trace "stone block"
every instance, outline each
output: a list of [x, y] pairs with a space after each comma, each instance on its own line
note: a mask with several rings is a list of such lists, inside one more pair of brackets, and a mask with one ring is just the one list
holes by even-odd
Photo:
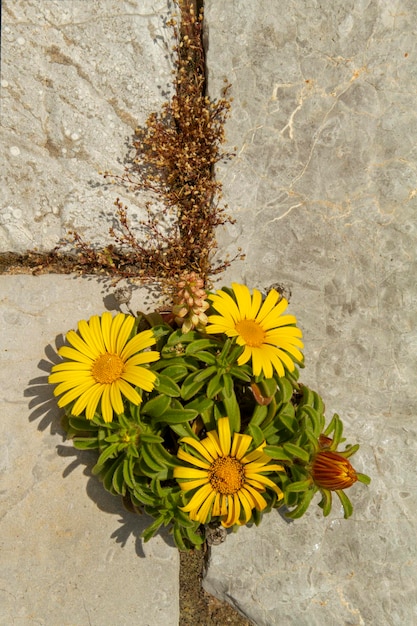
[[371, 487], [356, 485], [349, 491], [356, 510], [352, 519], [344, 522], [337, 504], [328, 521], [321, 518], [321, 511], [313, 508], [305, 519], [286, 526], [277, 514], [265, 517], [259, 529], [243, 529], [214, 550], [204, 587], [236, 606], [259, 626], [278, 623], [282, 626], [310, 626], [314, 624], [407, 624], [416, 622], [416, 509], [411, 465], [417, 450], [415, 434], [417, 324], [415, 274], [417, 269], [415, 216], [417, 196], [415, 91], [417, 87], [414, 26], [417, 18], [417, 6], [410, 0], [392, 3], [364, 1], [319, 3], [297, 0], [291, 3], [207, 0], [205, 10], [209, 44], [207, 61], [209, 93], [217, 98], [227, 79], [231, 83], [232, 111], [226, 126], [227, 150], [235, 150], [236, 158], [215, 168], [217, 176], [223, 183], [224, 197], [237, 223], [219, 231], [220, 251], [234, 253], [239, 245], [247, 255], [243, 263], [236, 262], [218, 282], [227, 285], [232, 279], [266, 291], [271, 284], [281, 285], [291, 294], [289, 312], [295, 314], [304, 333], [306, 367], [301, 373], [302, 380], [323, 394], [329, 419], [337, 411], [344, 421], [347, 440], [362, 446], [353, 460], [358, 469], [373, 476]]
[[[75, 450], [70, 441], [64, 441], [59, 410], [47, 380], [48, 372], [54, 359], [57, 342], [62, 345], [62, 334], [75, 327], [77, 321], [104, 312], [113, 300], [105, 285], [94, 279], [57, 276], [4, 276], [0, 277], [0, 316], [2, 331], [0, 346], [0, 385], [2, 400], [2, 418], [0, 422], [0, 549], [2, 556], [0, 579], [0, 624], [5, 626], [37, 624], [47, 626], [106, 626], [138, 624], [149, 626], [176, 626], [178, 622], [178, 553], [169, 535], [159, 535], [144, 545], [139, 535], [153, 519], [127, 512], [118, 498], [106, 492], [96, 477], [90, 474], [97, 454]], [[147, 294], [143, 291], [134, 297], [143, 305]]]
[[173, 5], [167, 0], [90, 0], [19, 0], [2, 2], [2, 168], [4, 175], [2, 199], [0, 207], [0, 251], [50, 250], [70, 230], [76, 230], [88, 240], [102, 245], [110, 240], [108, 234], [115, 212], [113, 204], [117, 196], [128, 202], [133, 220], [144, 216], [145, 196], [135, 197], [122, 188], [110, 187], [99, 173], [108, 170], [115, 174], [122, 174], [136, 126], [143, 125], [150, 112], [159, 110], [171, 90], [172, 76], [172, 32], [163, 25], [173, 13]]

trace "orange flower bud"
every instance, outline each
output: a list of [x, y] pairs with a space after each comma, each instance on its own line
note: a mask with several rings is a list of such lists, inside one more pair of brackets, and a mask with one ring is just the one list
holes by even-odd
[[345, 489], [353, 485], [358, 479], [357, 475], [349, 460], [338, 453], [328, 450], [321, 450], [315, 456], [311, 468], [311, 474], [315, 484], [320, 488], [327, 489], [332, 491]]

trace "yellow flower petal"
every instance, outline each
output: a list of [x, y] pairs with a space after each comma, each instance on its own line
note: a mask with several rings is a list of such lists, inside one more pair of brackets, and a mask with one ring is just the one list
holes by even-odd
[[212, 488], [210, 484], [206, 484], [199, 489], [193, 496], [188, 504], [184, 507], [180, 507], [183, 511], [188, 512], [199, 509], [205, 500], [211, 496], [211, 494], [215, 495]]
[[233, 526], [239, 522], [240, 512], [240, 502], [237, 494], [232, 495], [234, 496], [229, 496], [227, 501], [228, 511], [226, 519], [222, 521], [222, 525], [227, 528]]
[[97, 383], [97, 385], [90, 390], [89, 394], [89, 398], [85, 409], [85, 413], [86, 419], [93, 419], [97, 409], [97, 407], [103, 391], [103, 386]]
[[76, 331], [71, 330], [66, 334], [66, 339], [79, 353], [90, 358], [90, 359], [95, 360], [99, 356], [99, 352], [93, 347], [87, 345], [85, 341], [74, 332]]
[[206, 462], [208, 461], [203, 461], [190, 454], [184, 450], [180, 448], [177, 454], [178, 458], [198, 467], [202, 468], [207, 469], [210, 467], [210, 463]]
[[215, 457], [211, 455], [209, 450], [198, 440], [191, 437], [185, 437], [181, 439], [181, 442], [185, 443], [193, 447], [210, 463], [212, 463]]
[[108, 330], [109, 336], [108, 341], [109, 339], [110, 351], [112, 353], [119, 354], [123, 348], [126, 342], [128, 337], [122, 343], [121, 341], [118, 348], [118, 343], [120, 336], [119, 334], [124, 322], [126, 317], [130, 318], [134, 320], [131, 316], [127, 316], [119, 312], [115, 317], [112, 318], [111, 323]]
[[140, 404], [142, 400], [138, 392], [130, 384], [126, 382], [121, 378], [118, 383], [120, 390], [126, 398], [136, 406]]
[[156, 376], [155, 373], [139, 366], [135, 368], [135, 372], [126, 368], [122, 375], [121, 374], [121, 379], [131, 383], [149, 392], [154, 388], [154, 384], [156, 380]]
[[207, 478], [208, 475], [207, 470], [203, 470], [199, 469], [186, 467], [182, 466], [178, 466], [173, 469], [173, 474], [175, 478], [194, 479], [203, 478]]
[[106, 351], [112, 353], [112, 348], [111, 344], [110, 331], [112, 323], [112, 316], [109, 312], [105, 312], [101, 317], [101, 333], [106, 349]]
[[92, 347], [94, 351], [98, 354], [102, 353], [105, 349], [101, 336], [94, 333], [92, 331], [89, 324], [84, 320], [78, 321], [78, 330], [81, 336], [88, 345]]
[[160, 353], [156, 351], [145, 351], [147, 352], [138, 353], [127, 359], [126, 366], [134, 366], [141, 365], [159, 360], [160, 356]]
[[244, 456], [250, 445], [252, 441], [252, 437], [246, 434], [236, 433], [234, 436], [231, 451], [231, 456], [235, 457], [240, 460]]
[[207, 477], [205, 478], [191, 480], [179, 482], [179, 485], [182, 491], [191, 491], [195, 489], [196, 488], [208, 483], [208, 479]]
[[220, 446], [223, 456], [229, 455], [231, 444], [231, 435], [229, 419], [227, 418], [220, 418], [218, 421], [218, 431], [220, 443]]
[[113, 416], [113, 409], [110, 398], [110, 385], [103, 385], [103, 391], [101, 399], [101, 408], [103, 419], [106, 423], [111, 423]]
[[207, 521], [210, 514], [210, 511], [212, 507], [212, 504], [215, 498], [215, 492], [213, 491], [204, 499], [203, 503], [199, 509], [197, 513], [196, 518], [200, 523], [205, 524]]
[[[86, 384], [80, 385], [64, 394], [58, 401], [58, 407], [62, 407], [67, 405], [74, 401], [75, 399], [93, 386], [93, 383], [87, 382]], [[75, 416], [79, 414], [74, 413]]]
[[63, 357], [70, 359], [76, 362], [81, 362], [79, 363], [87, 364], [91, 367], [95, 359], [93, 359], [79, 352], [73, 348], [67, 346], [63, 346], [58, 350], [58, 354]]
[[125, 361], [134, 354], [147, 348], [155, 345], [156, 341], [152, 331], [150, 330], [146, 330], [134, 336], [126, 345], [121, 353], [121, 358]]
[[112, 407], [116, 414], [120, 414], [123, 413], [124, 409], [123, 403], [119, 386], [118, 381], [117, 381], [110, 384], [110, 400]]
[[[111, 339], [114, 346], [114, 351], [119, 354], [121, 354], [124, 348], [127, 343], [135, 322], [135, 318], [130, 315], [129, 316], [125, 316], [121, 326], [119, 326], [120, 322], [116, 322], [116, 326], [115, 321], [118, 316], [113, 319], [112, 326], [110, 333]], [[113, 324], [117, 327], [113, 331]]]

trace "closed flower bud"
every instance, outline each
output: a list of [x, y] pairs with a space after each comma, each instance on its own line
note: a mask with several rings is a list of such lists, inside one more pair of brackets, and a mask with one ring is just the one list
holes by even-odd
[[349, 461], [339, 453], [328, 450], [321, 450], [315, 456], [311, 468], [311, 475], [317, 487], [333, 491], [345, 489], [353, 485], [358, 479], [356, 472]]

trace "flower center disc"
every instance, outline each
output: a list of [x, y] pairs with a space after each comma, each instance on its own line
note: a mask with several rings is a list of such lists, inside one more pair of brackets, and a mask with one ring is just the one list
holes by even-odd
[[247, 345], [251, 347], [260, 347], [264, 343], [265, 339], [265, 333], [259, 324], [259, 323], [253, 320], [245, 319], [240, 321], [236, 324], [235, 329], [244, 340]]
[[244, 485], [244, 467], [239, 461], [234, 458], [229, 456], [225, 457], [218, 457], [211, 465], [209, 471], [209, 480], [212, 486], [215, 491], [224, 495], [231, 495], [237, 492]]
[[124, 367], [124, 363], [118, 354], [114, 354], [106, 353], [99, 356], [93, 364], [92, 369], [92, 375], [96, 382], [103, 384], [108, 384], [118, 380], [123, 372]]

